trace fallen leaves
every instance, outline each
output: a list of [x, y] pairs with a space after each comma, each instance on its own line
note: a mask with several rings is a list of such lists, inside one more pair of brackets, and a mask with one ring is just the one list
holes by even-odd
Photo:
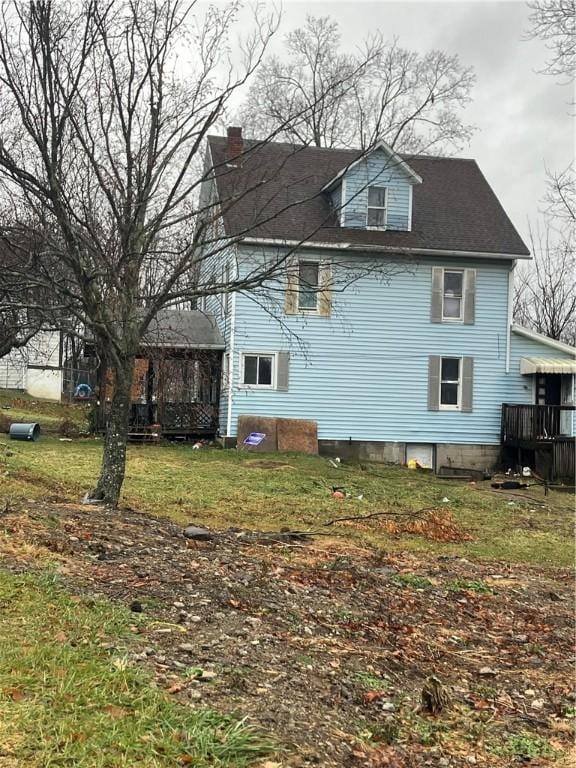
[[124, 717], [129, 714], [130, 710], [124, 707], [113, 704], [109, 704], [104, 707], [104, 711], [113, 718], [120, 718]]
[[21, 688], [15, 687], [4, 689], [3, 693], [14, 702], [19, 702], [23, 701], [26, 697], [25, 692]]
[[[322, 546], [285, 551], [249, 545], [239, 546], [229, 539], [199, 553], [187, 550], [175, 525], [139, 514], [129, 516], [94, 510], [71, 528], [77, 537], [75, 558], [65, 577], [78, 591], [103, 593], [127, 607], [136, 598], [146, 604], [146, 613], [133, 629], [136, 642], [151, 647], [137, 659], [115, 648], [109, 661], [121, 672], [129, 664], [153, 665], [163, 692], [222, 711], [236, 710], [284, 742], [297, 745], [298, 755], [311, 754], [320, 766], [360, 768], [391, 768], [424, 765], [430, 745], [441, 742], [451, 760], [460, 747], [463, 762], [470, 755], [469, 730], [481, 726], [496, 740], [504, 727], [512, 732], [530, 728], [532, 732], [567, 745], [573, 721], [556, 714], [574, 707], [566, 689], [558, 691], [559, 707], [548, 701], [549, 686], [567, 679], [568, 644], [572, 636], [569, 600], [550, 602], [549, 594], [568, 594], [570, 578], [556, 579], [542, 569], [434, 555], [367, 551], [346, 542], [322, 541]], [[418, 524], [421, 536], [442, 541], [459, 540], [449, 510], [431, 510], [423, 520], [396, 520], [390, 534]], [[436, 708], [434, 716], [418, 710], [423, 684], [434, 674], [450, 692], [454, 706]], [[389, 681], [385, 692], [358, 683], [360, 673]], [[479, 764], [500, 768], [504, 765], [481, 746], [476, 752]], [[124, 701], [105, 706], [109, 718], [129, 717]], [[293, 768], [292, 755], [281, 762], [268, 757], [257, 768]], [[54, 642], [67, 643], [68, 624], [54, 628]], [[110, 561], [97, 559], [93, 546], [102, 544], [112, 555]], [[360, 728], [372, 734], [369, 746], [360, 746], [357, 737]], [[393, 743], [385, 741], [384, 725], [398, 729]], [[383, 527], [389, 524], [374, 520], [349, 523]], [[61, 513], [65, 522], [77, 514], [72, 506]], [[186, 753], [175, 764], [194, 765]], [[540, 712], [529, 705], [532, 700], [545, 702]], [[202, 683], [194, 669], [207, 672]], [[483, 583], [494, 588], [477, 593]]]

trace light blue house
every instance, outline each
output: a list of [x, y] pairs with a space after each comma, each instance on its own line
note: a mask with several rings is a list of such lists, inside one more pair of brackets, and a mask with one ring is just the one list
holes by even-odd
[[203, 308], [215, 317], [226, 345], [220, 409], [220, 432], [229, 445], [235, 443], [240, 415], [293, 418], [316, 421], [320, 450], [402, 463], [413, 456], [432, 466], [489, 468], [499, 460], [503, 435], [503, 404], [550, 408], [538, 427], [534, 410], [524, 412], [517, 440], [507, 443], [519, 463], [529, 460], [539, 438], [566, 441], [573, 465], [573, 414], [576, 349], [512, 325], [513, 270], [517, 261], [530, 255], [474, 160], [398, 155], [381, 142], [368, 153], [243, 141], [240, 129], [229, 129], [228, 138], [210, 137], [207, 163], [212, 172], [203, 190], [203, 199], [219, 206], [214, 239], [229, 245], [216, 256], [206, 255], [200, 277], [206, 286], [233, 281], [237, 290], [207, 296]]

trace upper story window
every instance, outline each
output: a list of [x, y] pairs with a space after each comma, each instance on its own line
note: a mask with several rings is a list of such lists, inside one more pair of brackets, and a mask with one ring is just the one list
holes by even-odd
[[464, 270], [444, 270], [443, 275], [443, 297], [442, 316], [443, 320], [463, 320], [463, 298]]
[[386, 207], [387, 199], [387, 191], [385, 187], [370, 186], [368, 189], [367, 225], [367, 228], [386, 229], [387, 213]]
[[314, 262], [300, 261], [298, 265], [298, 309], [318, 312], [319, 290], [319, 285], [320, 275], [318, 262]]
[[431, 322], [438, 323], [471, 325], [475, 324], [476, 306], [476, 270], [469, 268], [432, 267], [432, 286], [430, 312]]

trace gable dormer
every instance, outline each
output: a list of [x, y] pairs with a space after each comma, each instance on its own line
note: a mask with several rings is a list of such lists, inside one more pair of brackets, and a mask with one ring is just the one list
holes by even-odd
[[329, 195], [333, 209], [339, 213], [339, 222], [341, 227], [359, 229], [411, 231], [413, 186], [422, 183], [421, 177], [396, 153], [386, 143], [381, 141], [337, 174], [322, 190]]

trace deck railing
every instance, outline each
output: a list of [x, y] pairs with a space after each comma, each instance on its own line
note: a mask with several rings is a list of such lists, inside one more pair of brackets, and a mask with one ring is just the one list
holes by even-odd
[[574, 418], [573, 413], [576, 409], [574, 405], [530, 405], [502, 404], [502, 444], [532, 444], [546, 442], [552, 442], [560, 438], [574, 437]]
[[214, 403], [197, 403], [184, 402], [180, 403], [166, 403], [149, 405], [137, 403], [132, 403], [131, 410], [130, 426], [133, 431], [146, 428], [153, 424], [159, 424], [162, 434], [178, 434], [182, 433], [197, 434], [216, 434], [218, 427], [218, 405]]

